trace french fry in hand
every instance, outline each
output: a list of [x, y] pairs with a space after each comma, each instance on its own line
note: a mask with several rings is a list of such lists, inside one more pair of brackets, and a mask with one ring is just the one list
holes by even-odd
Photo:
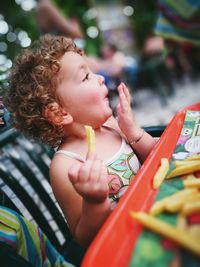
[[95, 150], [95, 133], [92, 127], [87, 125], [85, 125], [85, 129], [87, 138], [88, 148], [88, 152], [94, 152]]
[[191, 161], [190, 164], [186, 163], [188, 164], [183, 164], [183, 165], [176, 168], [168, 175], [167, 175], [166, 179], [172, 178], [174, 177], [183, 175], [195, 172], [195, 171], [199, 171], [200, 169], [200, 160], [194, 160], [196, 161]]
[[161, 164], [159, 168], [154, 176], [153, 181], [153, 188], [155, 189], [159, 188], [161, 184], [165, 178], [169, 169], [169, 162], [167, 158], [161, 158]]
[[190, 234], [177, 227], [173, 227], [173, 226], [158, 219], [146, 213], [142, 212], [130, 212], [131, 216], [143, 225], [149, 229], [168, 238], [169, 238], [174, 241], [178, 244], [184, 247], [192, 252], [197, 255], [200, 256], [200, 242]]

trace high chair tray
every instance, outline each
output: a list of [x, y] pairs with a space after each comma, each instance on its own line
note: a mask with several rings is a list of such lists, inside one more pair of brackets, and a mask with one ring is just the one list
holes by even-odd
[[200, 102], [190, 106], [177, 113], [168, 125], [157, 143], [140, 169], [136, 177], [132, 182], [124, 196], [122, 197], [117, 206], [107, 220], [88, 249], [81, 266], [84, 267], [120, 266], [121, 267], [128, 266], [130, 261], [131, 256], [138, 237], [142, 230], [142, 226], [137, 222], [131, 218], [130, 213], [131, 210], [138, 211], [148, 211], [156, 197], [157, 191], [152, 188], [152, 183], [153, 177], [157, 170], [160, 164], [160, 159], [164, 157], [170, 160], [177, 143], [184, 121], [185, 115], [187, 110], [193, 110], [200, 111]]

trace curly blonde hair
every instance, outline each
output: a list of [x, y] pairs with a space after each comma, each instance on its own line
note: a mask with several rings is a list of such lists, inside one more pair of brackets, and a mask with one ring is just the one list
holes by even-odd
[[[72, 51], [82, 55], [83, 53], [80, 49], [79, 50], [71, 39], [61, 36], [44, 35], [39, 41], [35, 42], [32, 48], [24, 50], [22, 54], [16, 57], [9, 78], [9, 88], [5, 98], [5, 103], [7, 108], [10, 113], [11, 120], [10, 118], [11, 125], [26, 135], [50, 146], [57, 146], [61, 141], [64, 136], [62, 126], [57, 126], [50, 123], [45, 116], [45, 112], [47, 108], [56, 114], [58, 117], [61, 116], [61, 110], [57, 107], [61, 106], [60, 100], [56, 97], [56, 89], [58, 85], [58, 73], [60, 69], [60, 63], [59, 61], [66, 52]], [[56, 107], [55, 109], [55, 103], [57, 103]]]

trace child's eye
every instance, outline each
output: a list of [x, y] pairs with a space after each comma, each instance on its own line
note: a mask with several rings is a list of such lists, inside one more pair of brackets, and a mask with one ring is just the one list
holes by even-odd
[[85, 82], [83, 81], [88, 80], [89, 76], [89, 73], [87, 73], [83, 79], [82, 81]]

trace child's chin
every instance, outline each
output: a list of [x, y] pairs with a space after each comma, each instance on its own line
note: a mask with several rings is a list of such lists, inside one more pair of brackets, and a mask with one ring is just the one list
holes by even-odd
[[110, 108], [110, 109], [108, 113], [108, 118], [107, 119], [111, 117], [113, 115], [113, 111], [111, 107]]

